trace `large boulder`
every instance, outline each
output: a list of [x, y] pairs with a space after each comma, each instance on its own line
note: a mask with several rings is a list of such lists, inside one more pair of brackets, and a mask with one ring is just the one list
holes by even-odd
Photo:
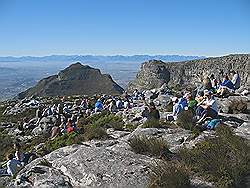
[[223, 113], [231, 113], [229, 114], [238, 113], [247, 113], [248, 109], [248, 104], [249, 100], [247, 96], [231, 96], [227, 98], [223, 98], [221, 99], [219, 98], [217, 99], [219, 111]]
[[54, 116], [46, 116], [48, 117], [43, 117], [39, 122], [38, 126], [33, 129], [32, 132], [33, 134], [37, 136], [39, 135], [43, 135], [48, 137], [50, 135], [52, 127], [56, 125], [57, 118]]
[[57, 75], [54, 75], [39, 81], [37, 85], [23, 92], [18, 95], [19, 98], [24, 98], [30, 96], [59, 96], [82, 95], [87, 95], [102, 94], [100, 93], [107, 94], [120, 94], [124, 91], [118, 84], [114, 82], [110, 75], [105, 74], [101, 74], [100, 69], [91, 68], [90, 66], [79, 64], [81, 63], [76, 63], [63, 70]]

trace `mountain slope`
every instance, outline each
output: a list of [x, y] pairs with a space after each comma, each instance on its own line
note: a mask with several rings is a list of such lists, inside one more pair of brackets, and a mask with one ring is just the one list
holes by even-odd
[[37, 96], [55, 96], [84, 95], [91, 95], [104, 93], [105, 94], [120, 94], [124, 91], [120, 86], [113, 81], [110, 75], [105, 74], [101, 74], [100, 69], [95, 69], [85, 65], [78, 63], [76, 63], [71, 65], [67, 68], [59, 72], [58, 75], [54, 75], [46, 78], [39, 81], [37, 85], [19, 94], [17, 97], [22, 98], [34, 95]]

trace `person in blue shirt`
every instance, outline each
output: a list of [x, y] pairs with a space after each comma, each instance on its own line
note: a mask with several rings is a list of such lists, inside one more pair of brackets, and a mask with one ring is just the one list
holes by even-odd
[[188, 102], [186, 98], [187, 94], [185, 94], [184, 97], [180, 98], [178, 103], [181, 105], [182, 109], [183, 109], [188, 106]]
[[96, 103], [95, 104], [95, 113], [98, 112], [102, 111], [103, 109], [103, 105], [101, 99], [98, 99]]
[[234, 84], [232, 83], [228, 76], [225, 76], [223, 82], [221, 83], [219, 88], [217, 92], [219, 94], [217, 95], [223, 97], [229, 94], [234, 92], [235, 90]]

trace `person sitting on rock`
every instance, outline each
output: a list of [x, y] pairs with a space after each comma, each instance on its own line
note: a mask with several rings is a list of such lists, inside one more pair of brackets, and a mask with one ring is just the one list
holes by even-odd
[[123, 108], [123, 104], [120, 98], [118, 98], [116, 102], [116, 108], [118, 109], [122, 109]]
[[216, 100], [213, 98], [212, 93], [211, 91], [206, 90], [204, 91], [205, 99], [198, 104], [197, 103], [196, 115], [198, 120], [198, 124], [203, 122], [208, 117], [213, 119], [217, 118], [218, 114], [218, 109]]
[[72, 121], [69, 117], [67, 124], [66, 125], [67, 129], [67, 133], [70, 133], [74, 131], [74, 128], [72, 124]]
[[186, 98], [187, 100], [188, 105], [188, 109], [190, 109], [194, 112], [196, 109], [198, 102], [194, 99], [193, 99], [191, 94], [187, 94]]
[[178, 116], [183, 110], [182, 106], [179, 104], [179, 101], [177, 97], [173, 97], [172, 99], [173, 105], [173, 110], [171, 115], [167, 115], [167, 120], [169, 121], [173, 121], [177, 120]]
[[22, 166], [20, 161], [19, 161], [16, 159], [15, 159], [13, 154], [9, 154], [7, 157], [7, 168], [0, 169], [0, 176], [14, 176], [18, 169], [18, 167], [21, 167]]
[[211, 81], [209, 77], [206, 77], [203, 81], [203, 89], [206, 90], [211, 90], [212, 89], [212, 85]]
[[130, 104], [129, 99], [127, 98], [125, 98], [124, 103], [124, 107], [125, 109], [129, 109], [131, 107]]
[[187, 98], [186, 98], [189, 93], [186, 93], [185, 95], [178, 100], [178, 103], [181, 105], [182, 109], [186, 109], [184, 108], [188, 107], [188, 103]]
[[25, 157], [24, 155], [25, 154], [21, 152], [21, 145], [18, 143], [14, 143], [14, 149], [16, 150], [15, 153], [15, 157], [18, 161], [23, 162]]
[[57, 112], [62, 115], [63, 113], [63, 106], [59, 103], [57, 106]]
[[236, 91], [238, 89], [240, 88], [240, 83], [241, 79], [239, 75], [236, 71], [232, 70], [234, 71], [231, 71], [233, 75], [232, 82]]
[[117, 112], [117, 109], [115, 100], [111, 99], [110, 100], [108, 107], [109, 111], [112, 112]]
[[54, 126], [53, 128], [52, 126], [50, 139], [52, 140], [58, 136], [59, 134], [60, 136], [61, 130], [59, 126]]
[[135, 89], [133, 93], [133, 99], [136, 100], [139, 98], [140, 94], [138, 90], [139, 89]]
[[224, 77], [224, 79], [219, 88], [217, 92], [217, 93], [219, 97], [223, 97], [229, 95], [229, 94], [234, 92], [235, 90], [234, 84], [233, 84], [227, 75]]
[[217, 90], [218, 88], [218, 81], [215, 77], [214, 74], [211, 74], [210, 78], [212, 86], [213, 91]]
[[96, 103], [95, 104], [95, 113], [100, 112], [103, 110], [103, 105], [101, 99], [98, 99]]
[[148, 115], [147, 120], [155, 120], [159, 121], [160, 119], [160, 115], [159, 110], [156, 109], [154, 102], [150, 102], [148, 107], [149, 107]]

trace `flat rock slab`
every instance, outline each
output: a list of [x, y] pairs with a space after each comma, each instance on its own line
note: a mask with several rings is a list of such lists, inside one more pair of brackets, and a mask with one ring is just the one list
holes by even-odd
[[[41, 158], [37, 159], [29, 164], [18, 174], [17, 179], [20, 179], [21, 175], [26, 176], [31, 173], [32, 169], [37, 168], [43, 168], [29, 178], [33, 179], [33, 185], [45, 185], [53, 187], [122, 187], [126, 188], [133, 187], [146, 187], [148, 182], [149, 165], [152, 158], [126, 151], [127, 152], [116, 151], [104, 148], [90, 147], [83, 145], [74, 145], [62, 148], [61, 148], [49, 154], [44, 157], [52, 166], [43, 166], [39, 165], [39, 161], [44, 160]], [[18, 187], [27, 187], [27, 182], [19, 185]]]

